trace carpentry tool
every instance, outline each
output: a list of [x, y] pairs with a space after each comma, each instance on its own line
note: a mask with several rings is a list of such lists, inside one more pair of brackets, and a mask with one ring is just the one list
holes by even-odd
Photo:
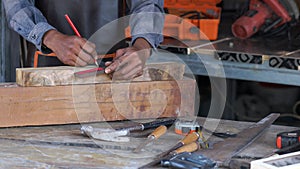
[[126, 129], [132, 132], [133, 131], [143, 131], [143, 130], [155, 128], [161, 126], [161, 125], [168, 126], [172, 125], [176, 120], [177, 119], [174, 117], [169, 118], [163, 118], [155, 120], [150, 122], [144, 123], [136, 123], [126, 126], [119, 127], [114, 129], [117, 130], [121, 130]]
[[235, 137], [236, 135], [235, 133], [231, 133], [227, 132], [228, 133], [220, 132], [214, 132], [207, 129], [202, 126], [200, 126], [196, 120], [197, 119], [193, 119], [183, 118], [181, 119], [177, 119], [177, 121], [175, 123], [175, 133], [182, 135], [186, 135], [190, 133], [202, 131], [204, 131], [213, 135], [217, 137], [224, 138]]
[[197, 141], [199, 137], [199, 134], [196, 132], [192, 132], [194, 133], [191, 133], [187, 135], [171, 148], [168, 150], [158, 155], [157, 154], [157, 158], [161, 158], [167, 155], [171, 152], [183, 146], [193, 142]]
[[86, 135], [92, 138], [101, 140], [117, 142], [128, 142], [130, 141], [129, 137], [122, 137], [120, 136], [125, 136], [129, 134], [130, 131], [128, 130], [119, 130], [117, 131], [113, 129], [103, 128], [96, 128], [96, 129], [91, 126], [82, 126], [81, 128], [81, 132]]
[[135, 153], [138, 153], [147, 145], [156, 139], [157, 139], [162, 136], [162, 135], [166, 133], [167, 129], [167, 127], [163, 125], [162, 125], [157, 128], [148, 136], [146, 141], [142, 143], [136, 148], [132, 151]]
[[161, 158], [156, 159], [153, 161], [143, 166], [139, 167], [139, 169], [144, 169], [152, 167], [157, 165], [161, 163], [162, 160], [169, 159], [173, 157], [178, 154], [185, 152], [193, 152], [199, 149], [199, 147], [198, 143], [194, 142], [191, 143], [186, 145], [185, 145], [171, 152], [167, 155]]
[[98, 68], [94, 68], [82, 71], [75, 72], [74, 75], [75, 77], [82, 78], [86, 77], [95, 76], [99, 74], [103, 74], [105, 70], [105, 69], [101, 67], [96, 67]]
[[287, 24], [299, 18], [299, 9], [295, 0], [250, 0], [249, 11], [245, 15], [241, 17], [233, 23], [232, 28], [232, 32], [237, 38], [245, 39], [250, 37], [259, 31], [266, 33], [278, 28], [278, 30], [283, 29], [284, 26], [287, 26]]
[[272, 124], [280, 115], [280, 114], [273, 113], [246, 129], [243, 130], [239, 132], [235, 138], [227, 138], [225, 141], [214, 144], [212, 149], [205, 149], [195, 152], [201, 155], [203, 155], [217, 162], [218, 167], [225, 166], [225, 167], [229, 167], [231, 162], [232, 157], [236, 156], [238, 154], [250, 145], [262, 134], [264, 130]]
[[178, 119], [175, 123], [175, 133], [182, 135], [186, 135], [190, 133], [193, 133], [198, 131], [200, 127], [197, 121], [195, 120], [197, 119], [190, 119], [185, 118], [181, 119]]
[[106, 141], [123, 142], [127, 142], [129, 141], [129, 137], [125, 137], [123, 136], [127, 136], [131, 133], [129, 132], [139, 131], [143, 131], [147, 129], [155, 128], [162, 125], [168, 126], [174, 123], [176, 119], [177, 118], [162, 118], [164, 119], [159, 119], [151, 122], [143, 123], [132, 124], [127, 126], [117, 127], [119, 128], [94, 128], [91, 126], [87, 126], [85, 125], [81, 127], [81, 130], [82, 134], [86, 135], [94, 139], [97, 139]]
[[[65, 16], [65, 17], [71, 27], [75, 33], [78, 37], [83, 37], [81, 35], [74, 24], [70, 18], [66, 13]], [[94, 59], [93, 57], [95, 65], [98, 67], [99, 67], [99, 65], [97, 61], [97, 56], [94, 56]]]
[[214, 136], [222, 138], [226, 138], [235, 137], [238, 135], [236, 133], [224, 132], [215, 132], [203, 127], [204, 126], [200, 126], [200, 130], [198, 131], [204, 131], [213, 135]]
[[276, 151], [274, 154], [276, 154], [280, 155], [294, 152], [299, 151], [300, 151], [300, 142], [296, 142], [298, 143], [295, 143], [291, 145], [285, 147]]
[[161, 161], [161, 165], [162, 167], [166, 167], [180, 169], [215, 169], [216, 163], [213, 161], [202, 155], [196, 155], [192, 153], [187, 152], [183, 152], [183, 153], [178, 154], [173, 157], [169, 159], [165, 159]]
[[294, 144], [300, 142], [300, 130], [296, 130], [294, 131], [286, 132], [282, 132], [278, 134], [277, 133], [276, 141], [276, 145], [278, 149], [280, 149]]

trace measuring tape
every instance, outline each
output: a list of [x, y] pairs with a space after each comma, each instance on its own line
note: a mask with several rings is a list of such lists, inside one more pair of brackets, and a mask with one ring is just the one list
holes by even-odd
[[188, 119], [178, 119], [175, 123], [175, 133], [182, 135], [186, 135], [190, 133], [197, 132], [199, 131], [200, 127], [197, 121], [196, 120]]

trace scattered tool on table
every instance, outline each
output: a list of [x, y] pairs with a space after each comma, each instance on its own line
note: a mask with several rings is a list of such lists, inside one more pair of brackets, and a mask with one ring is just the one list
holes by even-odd
[[239, 165], [239, 163], [230, 163], [232, 162], [232, 158], [236, 156], [251, 144], [260, 136], [262, 135], [263, 131], [273, 123], [280, 115], [281, 114], [277, 114], [273, 113], [258, 122], [243, 130], [239, 132], [235, 138], [228, 138], [224, 141], [214, 144], [212, 149], [205, 149], [197, 151], [196, 154], [203, 155], [217, 162], [218, 167], [224, 166], [226, 167], [235, 168], [239, 168], [241, 167], [235, 165]]
[[133, 150], [134, 153], [138, 153], [147, 145], [152, 142], [156, 139], [157, 139], [162, 136], [162, 135], [166, 133], [167, 129], [167, 127], [163, 125], [160, 126], [153, 131], [147, 138], [147, 140], [141, 143], [138, 147]]
[[198, 131], [200, 127], [197, 121], [196, 122], [196, 118], [191, 119], [185, 118], [181, 118], [183, 119], [178, 119], [175, 123], [175, 133], [182, 135], [186, 135], [190, 133], [196, 132]]
[[178, 154], [173, 157], [169, 159], [165, 159], [161, 160], [161, 165], [162, 167], [166, 167], [180, 169], [215, 169], [216, 164], [217, 163], [213, 161], [202, 155], [192, 153], [188, 152], [184, 152], [179, 154]]
[[283, 149], [281, 148], [287, 147], [300, 142], [300, 130], [296, 130], [294, 131], [286, 132], [282, 132], [278, 134], [277, 135], [276, 141], [276, 145], [278, 149]]
[[145, 123], [137, 123], [116, 128], [93, 128], [92, 126], [86, 125], [85, 125], [81, 127], [81, 132], [86, 135], [94, 139], [97, 139], [106, 141], [123, 142], [127, 142], [130, 140], [129, 137], [125, 137], [123, 136], [128, 136], [130, 132], [139, 131], [143, 131], [143, 130], [155, 128], [162, 125], [168, 126], [171, 125], [175, 122], [176, 118], [162, 118], [164, 119], [160, 119], [153, 121]]
[[227, 138], [236, 137], [237, 135], [236, 133], [226, 132], [215, 132], [203, 127], [204, 126], [200, 126], [200, 131], [202, 132], [204, 131], [213, 135], [214, 136], [222, 138]]
[[181, 119], [177, 119], [175, 123], [175, 133], [182, 135], [186, 135], [190, 133], [196, 132], [200, 132], [204, 131], [213, 135], [217, 137], [224, 138], [235, 137], [236, 135], [235, 133], [225, 132], [214, 132], [208, 129], [207, 129], [200, 125], [199, 124], [196, 120], [196, 118], [191, 119], [187, 118], [183, 118]]
[[128, 130], [119, 130], [117, 131], [113, 129], [105, 128], [94, 128], [91, 126], [82, 126], [81, 129], [82, 133], [92, 138], [102, 140], [108, 141], [121, 142], [128, 142], [130, 141], [129, 137], [122, 137], [120, 136], [125, 136], [129, 134], [130, 131]]
[[199, 135], [199, 139], [198, 140], [200, 147], [205, 149], [210, 147], [209, 146], [207, 139], [205, 138], [203, 133], [202, 130], [200, 130], [197, 132]]
[[196, 132], [192, 132], [194, 133], [191, 133], [186, 136], [182, 139], [176, 144], [173, 147], [166, 151], [158, 155], [157, 154], [157, 158], [161, 158], [167, 155], [171, 152], [183, 146], [193, 142], [197, 141], [199, 137], [199, 134]]
[[156, 119], [156, 120], [144, 123], [136, 123], [120, 127], [114, 129], [117, 130], [121, 130], [126, 129], [132, 131], [143, 131], [143, 130], [155, 128], [160, 126], [161, 125], [169, 126], [173, 124], [176, 120], [175, 116], [170, 118], [166, 118]]
[[157, 165], [161, 163], [162, 160], [166, 160], [171, 158], [177, 155], [178, 154], [186, 152], [193, 152], [199, 149], [199, 146], [197, 142], [193, 142], [191, 143], [190, 143], [179, 148], [171, 152], [167, 155], [160, 158], [156, 159], [153, 161], [143, 166], [139, 167], [139, 169], [144, 169], [152, 167]]
[[292, 153], [298, 151], [300, 151], [300, 142], [296, 142], [298, 143], [295, 143], [291, 145], [285, 147], [274, 152], [274, 154], [282, 155], [283, 154]]

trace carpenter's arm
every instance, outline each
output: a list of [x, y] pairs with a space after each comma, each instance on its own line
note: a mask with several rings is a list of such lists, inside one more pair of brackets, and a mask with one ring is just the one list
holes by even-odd
[[15, 31], [27, 40], [32, 43], [40, 50], [42, 50], [42, 39], [45, 33], [50, 30], [55, 29], [55, 28], [48, 24], [46, 19], [39, 10], [35, 7], [34, 8], [34, 4], [33, 0], [2, 0], [6, 12], [6, 16], [9, 26]]
[[130, 23], [132, 39], [132, 43], [134, 44], [137, 38], [142, 38], [148, 41], [153, 48], [157, 47], [159, 43], [161, 43], [163, 39], [162, 32], [164, 23], [163, 4], [164, 4], [163, 0], [127, 0], [127, 3], [130, 9], [130, 14], [132, 14], [130, 18]]
[[130, 9], [130, 24], [132, 40], [132, 44], [129, 48], [120, 49], [116, 52], [116, 56], [112, 62], [108, 62], [105, 71], [106, 73], [111, 74], [113, 78], [118, 79], [131, 79], [137, 76], [142, 74], [145, 64], [151, 53], [150, 50], [157, 47], [159, 43], [161, 43], [163, 39], [162, 32], [164, 20], [163, 9], [163, 0], [127, 0], [127, 3]]
[[75, 36], [70, 36], [63, 34], [59, 32], [52, 26], [48, 24], [46, 19], [43, 15], [34, 5], [33, 0], [2, 0], [4, 5], [8, 22], [11, 28], [21, 35], [27, 40], [35, 45], [38, 49], [44, 53], [52, 52], [51, 50], [55, 53], [59, 60], [65, 64], [79, 66], [84, 66], [90, 63], [94, 63], [93, 57], [98, 55], [97, 54], [95, 49], [95, 45], [87, 41], [86, 39]]

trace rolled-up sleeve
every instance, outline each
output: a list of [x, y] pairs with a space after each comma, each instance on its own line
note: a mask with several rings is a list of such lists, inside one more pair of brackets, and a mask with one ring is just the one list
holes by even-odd
[[15, 31], [27, 40], [32, 43], [40, 50], [41, 50], [42, 42], [43, 35], [48, 31], [55, 28], [49, 24], [48, 24], [46, 19], [38, 9], [34, 7], [34, 3], [32, 1], [28, 0], [2, 0], [6, 13], [6, 16], [9, 26]]
[[155, 49], [163, 40], [163, 36], [162, 34], [164, 23], [164, 14], [163, 9], [164, 1], [162, 0], [128, 0], [127, 3], [130, 9], [130, 26], [131, 30], [132, 42], [133, 42], [138, 38], [142, 38], [146, 39]]

